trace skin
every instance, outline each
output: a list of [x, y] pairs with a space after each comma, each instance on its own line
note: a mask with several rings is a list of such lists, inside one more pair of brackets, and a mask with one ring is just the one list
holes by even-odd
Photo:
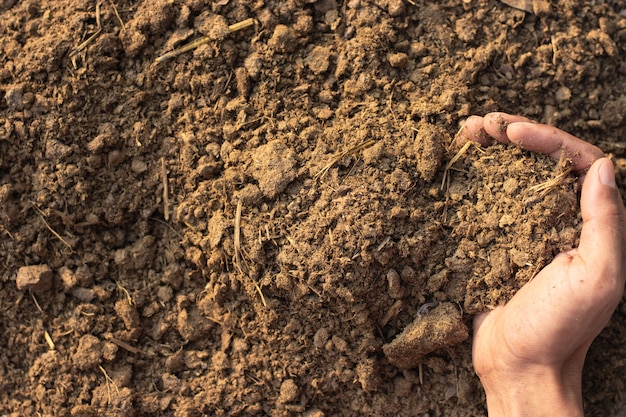
[[581, 383], [584, 360], [591, 343], [606, 325], [622, 297], [625, 282], [626, 260], [625, 212], [623, 202], [615, 183], [613, 165], [600, 149], [554, 127], [536, 123], [522, 117], [499, 113], [489, 113], [485, 117], [471, 116], [457, 136], [457, 145], [470, 140], [486, 145], [495, 140], [520, 146], [530, 151], [547, 154], [558, 160], [563, 153], [570, 158], [582, 184], [581, 211], [583, 222], [579, 247], [559, 255], [505, 305], [476, 316], [474, 320], [473, 359], [475, 369], [485, 390], [489, 417], [516, 416], [583, 416]]

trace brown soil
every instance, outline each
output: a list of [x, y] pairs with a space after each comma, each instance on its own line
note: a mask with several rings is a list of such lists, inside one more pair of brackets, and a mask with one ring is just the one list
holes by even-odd
[[[626, 104], [626, 1], [563, 1], [528, 15], [498, 1], [218, 0], [105, 1], [97, 7], [74, 0], [0, 1], [0, 351], [0, 413], [18, 416], [127, 416], [268, 415], [485, 416], [484, 395], [471, 366], [471, 316], [506, 300], [561, 250], [575, 246], [580, 225], [575, 178], [560, 175], [568, 166], [511, 147], [468, 148], [448, 171], [453, 136], [466, 116], [500, 109], [554, 124], [599, 146], [615, 158], [620, 189], [626, 194], [625, 126]], [[609, 325], [592, 346], [584, 373], [585, 408], [589, 416], [626, 416], [626, 304], [622, 303]], [[211, 40], [193, 51], [155, 64], [157, 57], [202, 35]], [[255, 26], [229, 33], [228, 25], [254, 17]]]

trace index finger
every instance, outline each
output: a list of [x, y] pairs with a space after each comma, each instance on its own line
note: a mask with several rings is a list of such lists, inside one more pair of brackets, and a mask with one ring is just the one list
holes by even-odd
[[598, 159], [604, 157], [604, 153], [597, 147], [574, 136], [555, 127], [543, 124], [538, 124], [519, 120], [516, 116], [511, 116], [504, 113], [490, 113], [484, 117], [484, 128], [487, 133], [502, 142], [510, 142], [530, 151], [546, 154], [557, 160], [564, 157], [572, 161], [574, 172], [583, 173]]

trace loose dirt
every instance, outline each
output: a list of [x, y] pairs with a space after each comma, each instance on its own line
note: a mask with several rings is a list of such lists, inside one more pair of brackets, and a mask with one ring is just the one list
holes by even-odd
[[[541, 4], [528, 14], [497, 1], [307, 0], [177, 0], [84, 2], [0, 0], [0, 371], [0, 411], [6, 415], [91, 416], [303, 415], [308, 416], [486, 416], [484, 395], [471, 366], [471, 316], [506, 301], [560, 251], [576, 246], [580, 227], [576, 178], [567, 174], [568, 164], [501, 145], [466, 148], [453, 165], [453, 138], [467, 116], [501, 109], [555, 125], [601, 147], [614, 158], [621, 193], [626, 193], [625, 127], [626, 103], [626, 1], [564, 1]], [[626, 416], [626, 304], [622, 303], [608, 326], [592, 346], [584, 372], [585, 409], [588, 416]], [[194, 50], [156, 63], [158, 57], [204, 35], [208, 41]], [[229, 26], [253, 18], [254, 25], [234, 32]]]

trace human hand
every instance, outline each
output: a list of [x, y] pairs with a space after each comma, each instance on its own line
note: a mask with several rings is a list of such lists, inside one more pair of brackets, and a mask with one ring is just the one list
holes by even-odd
[[581, 208], [583, 223], [579, 247], [560, 254], [531, 281], [524, 286], [506, 305], [476, 316], [474, 322], [473, 357], [474, 367], [487, 394], [487, 405], [490, 416], [539, 416], [556, 415], [583, 416], [581, 384], [583, 363], [589, 346], [608, 322], [623, 294], [626, 266], [626, 239], [624, 233], [625, 210], [620, 194], [616, 187], [613, 166], [600, 149], [552, 126], [533, 123], [526, 118], [499, 113], [491, 113], [483, 117], [471, 116], [457, 137], [460, 142], [471, 140], [486, 145], [494, 139], [504, 143], [512, 143], [531, 151], [547, 154], [558, 160], [563, 155], [572, 160], [573, 168], [582, 183]]

